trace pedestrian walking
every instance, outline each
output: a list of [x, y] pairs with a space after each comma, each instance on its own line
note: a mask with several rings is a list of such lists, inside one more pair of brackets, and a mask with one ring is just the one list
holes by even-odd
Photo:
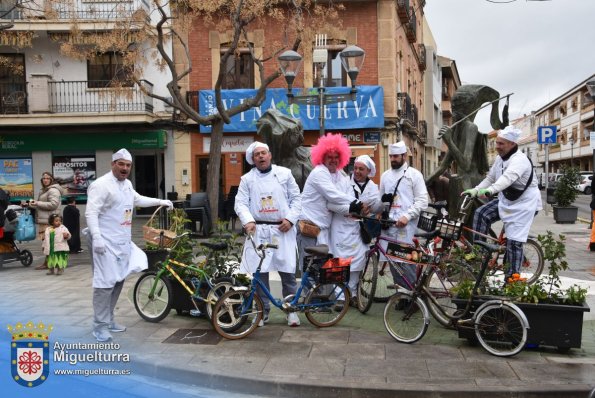
[[68, 241], [69, 249], [70, 253], [79, 253], [83, 251], [81, 247], [80, 232], [80, 212], [76, 205], [76, 199], [73, 195], [67, 198], [67, 206], [64, 207], [63, 212], [63, 222], [70, 232], [72, 237]]
[[139, 272], [148, 268], [147, 255], [131, 241], [132, 212], [135, 207], [167, 206], [170, 210], [174, 208], [171, 201], [143, 196], [137, 193], [128, 179], [132, 166], [132, 156], [128, 150], [121, 149], [112, 155], [111, 171], [94, 181], [89, 187], [86, 214], [87, 227], [86, 234], [91, 253], [93, 270], [93, 301], [94, 319], [93, 335], [100, 343], [112, 340], [111, 332], [124, 332], [126, 327], [115, 322], [114, 311], [126, 277], [133, 272]]

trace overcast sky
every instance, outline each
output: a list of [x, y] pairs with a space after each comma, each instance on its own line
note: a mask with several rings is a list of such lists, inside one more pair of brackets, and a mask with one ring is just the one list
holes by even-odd
[[[427, 0], [424, 12], [437, 45], [438, 54], [455, 60], [463, 84], [483, 84], [493, 87], [502, 95], [514, 92], [510, 105], [510, 120], [538, 109], [595, 73], [595, 0], [567, 0], [533, 1], [519, 0], [504, 4], [495, 4], [485, 0]], [[491, 131], [488, 119], [488, 111], [482, 111], [475, 120], [483, 134]]]

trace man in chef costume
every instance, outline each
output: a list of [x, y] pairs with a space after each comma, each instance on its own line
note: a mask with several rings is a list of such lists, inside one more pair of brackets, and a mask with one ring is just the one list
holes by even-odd
[[[379, 189], [382, 202], [388, 204], [388, 211], [389, 219], [395, 222], [387, 229], [383, 231], [382, 235], [397, 240], [401, 243], [412, 244], [420, 213], [428, 206], [428, 194], [423, 175], [416, 169], [406, 163], [407, 148], [404, 142], [400, 141], [389, 146], [389, 157], [391, 164], [391, 168], [384, 172], [381, 177]], [[410, 283], [415, 281], [415, 267], [411, 265], [403, 265], [403, 269]], [[390, 267], [396, 282], [402, 286], [407, 287], [395, 270]], [[388, 242], [384, 240], [380, 242], [386, 250], [388, 246]]]
[[93, 298], [94, 320], [93, 336], [100, 342], [110, 341], [112, 337], [111, 332], [124, 332], [127, 328], [116, 323], [114, 319], [114, 309], [126, 278], [129, 274], [147, 269], [148, 265], [146, 254], [131, 241], [132, 214], [134, 207], [167, 206], [170, 211], [173, 207], [172, 201], [146, 197], [137, 193], [128, 179], [132, 165], [132, 155], [125, 149], [121, 149], [112, 155], [111, 171], [99, 178], [90, 185], [87, 194], [86, 221], [88, 227], [85, 232], [90, 244], [93, 270]]
[[[352, 196], [338, 189], [336, 184], [346, 175], [341, 170], [350, 162], [351, 152], [348, 142], [341, 134], [328, 134], [319, 138], [317, 144], [311, 148], [311, 161], [314, 167], [307, 178], [302, 195], [302, 208], [300, 219], [314, 224], [321, 229], [317, 237], [308, 237], [298, 232], [298, 243], [300, 266], [302, 266], [305, 255], [304, 248], [317, 245], [329, 245], [329, 233], [331, 225], [332, 213], [328, 208], [329, 203], [338, 206], [347, 206], [348, 212], [360, 213], [363, 207], [363, 203]], [[336, 256], [344, 257], [342, 253], [332, 253]]]
[[506, 272], [506, 279], [514, 273], [520, 273], [523, 255], [523, 243], [527, 241], [528, 235], [535, 215], [542, 207], [541, 196], [538, 187], [538, 180], [534, 173], [532, 164], [525, 154], [518, 150], [517, 143], [522, 132], [512, 126], [508, 126], [499, 132], [496, 141], [496, 150], [498, 154], [485, 179], [476, 186], [463, 192], [470, 196], [484, 198], [498, 194], [497, 198], [490, 201], [475, 211], [473, 221], [473, 229], [481, 233], [487, 234], [492, 223], [499, 220], [503, 222], [507, 238], [505, 260], [510, 266]]
[[[339, 206], [329, 202], [328, 207], [333, 213], [330, 231], [330, 251], [334, 254], [341, 257], [352, 257], [350, 268], [350, 276], [348, 286], [352, 294], [350, 306], [357, 307], [356, 294], [360, 274], [364, 267], [365, 261], [365, 256], [369, 246], [362, 241], [360, 219], [349, 217], [349, 205]], [[382, 206], [377, 185], [369, 178], [375, 175], [376, 170], [374, 161], [367, 155], [363, 155], [356, 158], [354, 164], [354, 172], [351, 178], [344, 176], [340, 177], [336, 184], [337, 189], [349, 196], [352, 200], [360, 200], [371, 213], [377, 213], [382, 210]]]
[[[254, 141], [246, 151], [246, 161], [255, 167], [242, 176], [236, 197], [234, 209], [247, 233], [252, 234], [257, 245], [266, 242], [278, 245], [278, 249], [269, 249], [262, 266], [260, 277], [270, 291], [269, 271], [277, 271], [281, 278], [283, 298], [295, 294], [297, 286], [295, 274], [296, 270], [296, 232], [294, 227], [301, 210], [301, 197], [299, 188], [290, 169], [272, 164], [272, 155], [267, 144]], [[260, 260], [251, 244], [247, 243], [244, 248], [240, 271], [251, 274], [255, 272]], [[263, 293], [259, 293], [264, 305], [263, 324], [268, 322], [270, 309], [269, 298]], [[288, 326], [300, 326], [298, 314], [293, 312], [288, 314]]]

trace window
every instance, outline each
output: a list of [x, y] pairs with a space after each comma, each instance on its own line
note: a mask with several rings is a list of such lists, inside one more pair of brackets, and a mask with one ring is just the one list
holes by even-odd
[[132, 71], [130, 66], [124, 66], [123, 54], [114, 52], [97, 54], [87, 62], [88, 88], [102, 88], [117, 85], [121, 85], [125, 87], [131, 87], [133, 84], [130, 78]]
[[225, 89], [254, 88], [254, 64], [252, 61], [250, 53], [246, 51], [236, 55], [232, 55], [228, 58], [225, 66], [224, 77], [222, 83], [222, 88]]
[[[341, 58], [339, 54], [342, 50], [328, 50], [328, 58], [322, 73], [325, 78], [324, 83], [325, 87], [339, 87], [347, 85], [347, 76], [342, 66], [341, 62]], [[321, 78], [316, 74], [317, 72], [315, 66], [313, 64], [315, 80], [315, 85], [317, 85]]]

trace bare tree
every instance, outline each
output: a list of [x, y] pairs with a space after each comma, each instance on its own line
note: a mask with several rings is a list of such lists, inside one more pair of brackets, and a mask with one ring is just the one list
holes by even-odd
[[[113, 3], [112, 14], [102, 11], [102, 21], [108, 16], [110, 24], [93, 32], [81, 28], [82, 21], [78, 12], [81, 4], [75, 0], [45, 0], [41, 6], [40, 0], [14, 0], [30, 2], [25, 6], [32, 9], [46, 9], [45, 18], [71, 16], [71, 29], [68, 40], [60, 42], [60, 53], [82, 61], [103, 52], [116, 51], [122, 54], [121, 73], [114, 74], [121, 80], [111, 82], [111, 87], [123, 87], [131, 80], [138, 84], [143, 78], [143, 64], [152, 63], [162, 70], [169, 72], [171, 79], [167, 84], [170, 97], [147, 91], [147, 95], [163, 102], [198, 124], [211, 127], [211, 137], [207, 186], [214, 219], [218, 218], [219, 183], [221, 152], [224, 125], [235, 115], [261, 105], [265, 99], [267, 87], [282, 74], [276, 66], [273, 73], [265, 74], [265, 63], [276, 62], [276, 55], [287, 48], [297, 50], [301, 44], [305, 52], [311, 48], [312, 38], [315, 32], [332, 34], [341, 27], [339, 15], [344, 6], [328, 2], [318, 2], [314, 0], [177, 0], [173, 3], [166, 0], [150, 0], [149, 10], [144, 7], [135, 10], [125, 9], [124, 3]], [[216, 113], [208, 115], [200, 115], [187, 100], [181, 87], [192, 71], [192, 61], [187, 39], [194, 25], [199, 23], [219, 32], [230, 32], [231, 41], [221, 56], [217, 78], [214, 86]], [[239, 105], [226, 109], [222, 101], [221, 90], [225, 76], [225, 66], [230, 58], [238, 56], [240, 49], [247, 49], [260, 77], [260, 86], [256, 88], [256, 94]], [[258, 57], [248, 37], [250, 30], [267, 27], [272, 22], [282, 27], [282, 41], [267, 44], [266, 53]], [[182, 54], [175, 54], [185, 59], [175, 59], [171, 49], [176, 43], [183, 49]], [[127, 10], [130, 15], [126, 18], [121, 17]]]

